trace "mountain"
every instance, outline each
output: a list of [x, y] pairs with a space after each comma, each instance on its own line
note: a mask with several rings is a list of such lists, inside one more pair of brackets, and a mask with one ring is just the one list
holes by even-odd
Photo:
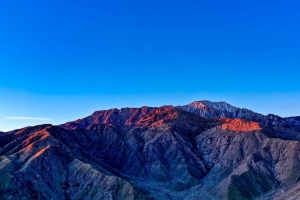
[[66, 129], [70, 129], [78, 127], [82, 128], [86, 128], [93, 124], [97, 124], [101, 123], [106, 124], [129, 124], [133, 123], [137, 121], [148, 114], [153, 110], [156, 108], [149, 107], [143, 106], [145, 107], [137, 108], [123, 108], [119, 110], [118, 109], [114, 109], [98, 111], [95, 112], [91, 115], [85, 118], [76, 120], [77, 121], [70, 122], [60, 125], [60, 127], [62, 127]]
[[[270, 126], [281, 127], [289, 128], [296, 131], [300, 131], [300, 117], [293, 117], [283, 118], [279, 116], [273, 114], [265, 115], [260, 114], [244, 108], [235, 107], [225, 102], [198, 101], [196, 101], [187, 105], [181, 106], [177, 106], [177, 108], [193, 113], [201, 117], [206, 118], [237, 118], [257, 122], [266, 126]], [[60, 125], [62, 127], [67, 129], [71, 129], [77, 127], [85, 128], [93, 124], [103, 123], [107, 124], [111, 123], [116, 124], [124, 124], [133, 123], [142, 117], [150, 113], [154, 109], [158, 108], [143, 106], [145, 107], [139, 108], [130, 108], [114, 109], [98, 111], [95, 112], [91, 115], [85, 118], [80, 119]]]
[[197, 101], [185, 106], [166, 106], [155, 108], [148, 107], [115, 109], [94, 112], [91, 116], [57, 126], [48, 124], [25, 128], [0, 134], [0, 199], [183, 199], [300, 199], [300, 193], [300, 136], [297, 127], [299, 123], [299, 117], [283, 118], [273, 115], [264, 116], [245, 109], [236, 108], [224, 102]]
[[263, 125], [268, 126], [284, 127], [294, 129], [292, 130], [300, 131], [300, 117], [295, 117], [283, 118], [279, 116], [272, 114], [265, 116], [244, 108], [238, 108], [231, 105], [225, 102], [220, 102], [200, 101], [196, 101], [187, 105], [181, 106], [177, 106], [186, 111], [191, 112], [199, 116], [206, 118], [238, 118], [258, 122]]
[[291, 127], [292, 127], [292, 129], [299, 131], [300, 131], [300, 118], [299, 116], [297, 117], [290, 117], [284, 118], [285, 122]]

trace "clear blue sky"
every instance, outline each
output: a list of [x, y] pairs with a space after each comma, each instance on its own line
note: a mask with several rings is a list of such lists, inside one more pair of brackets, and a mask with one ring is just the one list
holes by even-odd
[[[245, 107], [264, 114], [273, 113], [283, 116], [300, 115], [300, 11], [300, 1], [263, 1], [259, 0], [245, 1], [235, 0], [213, 1], [156, 1], [49, 1], [43, 0], [13, 1], [5, 0], [0, 2], [0, 130], [5, 131], [30, 125], [45, 123], [58, 124], [86, 116], [96, 110], [125, 107], [138, 107], [143, 105], [156, 106], [167, 104], [186, 104], [192, 101], [206, 99], [216, 101], [225, 101], [239, 107]], [[48, 118], [51, 120], [31, 119], [13, 119], [8, 117], [17, 117]]]

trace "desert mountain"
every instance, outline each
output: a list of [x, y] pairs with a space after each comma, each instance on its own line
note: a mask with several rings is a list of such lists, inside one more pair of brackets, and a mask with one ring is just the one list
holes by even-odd
[[0, 134], [0, 199], [6, 199], [189, 199], [300, 199], [300, 134], [299, 130], [300, 118], [296, 117], [284, 118], [274, 115], [265, 116], [246, 109], [237, 108], [224, 102], [197, 101], [184, 106], [165, 106], [157, 108], [148, 107], [115, 109], [94, 112], [91, 116], [57, 126], [49, 124], [25, 128]]
[[238, 108], [231, 105], [225, 102], [220, 102], [200, 101], [196, 101], [184, 106], [177, 106], [180, 108], [189, 112], [191, 112], [199, 116], [206, 118], [236, 118], [248, 120], [258, 122], [263, 125], [268, 126], [286, 127], [300, 132], [300, 117], [295, 117], [283, 118], [279, 116], [273, 114], [265, 115], [260, 114], [244, 108]]

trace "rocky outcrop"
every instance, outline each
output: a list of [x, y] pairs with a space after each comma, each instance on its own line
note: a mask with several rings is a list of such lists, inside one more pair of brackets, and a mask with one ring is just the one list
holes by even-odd
[[[299, 185], [300, 159], [299, 155], [300, 141], [299, 133], [288, 125], [283, 125], [274, 123], [283, 119], [273, 115], [267, 116], [257, 115], [255, 119], [271, 120], [263, 123], [246, 119], [245, 112], [252, 116], [256, 114], [251, 111], [240, 111], [224, 103], [203, 105], [195, 102], [197, 108], [165, 106], [158, 108], [144, 107], [140, 108], [100, 111], [95, 112], [91, 116], [58, 126], [53, 126], [49, 124], [31, 127], [0, 134], [0, 199], [135, 199], [285, 199], [289, 197], [298, 198]], [[286, 119], [291, 124], [297, 124], [298, 117]]]
[[221, 125], [222, 130], [225, 130], [239, 132], [245, 132], [249, 131], [260, 130], [262, 129], [259, 123], [236, 118], [236, 119], [225, 118], [221, 118], [220, 121], [224, 121], [225, 123]]

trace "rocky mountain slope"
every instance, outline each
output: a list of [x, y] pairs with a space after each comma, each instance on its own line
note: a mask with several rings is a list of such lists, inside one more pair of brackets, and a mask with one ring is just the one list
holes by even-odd
[[114, 109], [103, 111], [97, 111], [88, 117], [57, 126], [53, 126], [49, 124], [31, 127], [0, 134], [0, 199], [183, 199], [300, 199], [300, 146], [299, 117], [283, 118], [273, 115], [264, 116], [248, 110], [234, 107], [222, 102], [215, 103], [206, 101], [202, 101], [183, 106], [173, 106]]
[[300, 117], [295, 117], [283, 118], [274, 114], [270, 114], [265, 116], [263, 115], [244, 108], [238, 108], [231, 105], [225, 102], [220, 102], [200, 101], [196, 101], [184, 106], [177, 106], [180, 108], [189, 112], [195, 113], [197, 115], [206, 118], [238, 118], [258, 122], [266, 126], [270, 126], [285, 127], [290, 128], [297, 131], [300, 131]]

